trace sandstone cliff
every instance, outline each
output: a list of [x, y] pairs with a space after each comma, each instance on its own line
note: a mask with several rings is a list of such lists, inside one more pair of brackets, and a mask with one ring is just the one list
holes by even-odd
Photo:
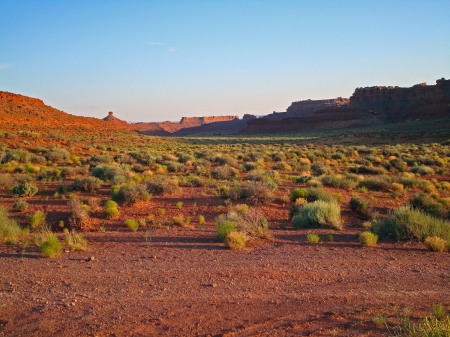
[[368, 126], [378, 124], [392, 123], [435, 118], [450, 118], [450, 80], [441, 79], [436, 81], [436, 85], [428, 85], [424, 83], [406, 88], [387, 86], [380, 86], [361, 88], [357, 88], [350, 99], [340, 98], [328, 100], [310, 100], [293, 102], [285, 113], [274, 113], [264, 117], [248, 121], [248, 126], [240, 132], [249, 134], [262, 133], [271, 133], [319, 130], [348, 127]]

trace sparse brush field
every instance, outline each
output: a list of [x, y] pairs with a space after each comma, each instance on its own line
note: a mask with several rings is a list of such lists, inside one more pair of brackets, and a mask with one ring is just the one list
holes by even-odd
[[3, 132], [0, 150], [0, 335], [133, 336], [166, 335], [174, 336], [211, 335], [244, 336], [262, 335], [363, 336], [426, 336], [421, 329], [442, 329], [443, 333], [432, 336], [448, 336], [449, 326], [447, 313], [450, 303], [450, 142], [421, 144], [419, 137], [414, 143], [363, 145], [355, 135], [352, 144], [339, 142], [339, 134], [334, 138], [262, 137], [155, 138], [115, 130], [113, 135], [52, 135], [49, 139], [36, 132]]

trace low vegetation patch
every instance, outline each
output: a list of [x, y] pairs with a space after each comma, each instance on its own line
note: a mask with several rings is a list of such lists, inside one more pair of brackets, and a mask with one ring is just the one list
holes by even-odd
[[293, 224], [294, 228], [298, 229], [303, 228], [307, 228], [326, 227], [336, 229], [342, 229], [342, 222], [340, 216], [340, 207], [338, 203], [333, 201], [329, 202], [321, 200], [318, 200], [311, 203], [304, 204], [299, 210], [297, 215], [294, 216], [293, 220]]

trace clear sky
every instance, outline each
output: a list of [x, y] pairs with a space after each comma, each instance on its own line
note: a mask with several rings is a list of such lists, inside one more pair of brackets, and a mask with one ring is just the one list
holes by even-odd
[[117, 117], [129, 121], [150, 121], [179, 120], [182, 116], [264, 114], [285, 110], [293, 100], [350, 97], [354, 88], [375, 85], [392, 85], [409, 86], [423, 81], [434, 85], [436, 78], [450, 78], [450, 1], [379, 0], [337, 1], [232, 0], [136, 1], [0, 0], [0, 90], [41, 98], [48, 104], [69, 113], [100, 118], [112, 110]]

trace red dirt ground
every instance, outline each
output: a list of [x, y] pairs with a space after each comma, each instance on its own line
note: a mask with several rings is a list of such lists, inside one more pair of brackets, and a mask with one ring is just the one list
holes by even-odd
[[[85, 234], [90, 243], [88, 252], [65, 253], [54, 259], [42, 259], [36, 249], [29, 248], [23, 253], [13, 246], [2, 246], [0, 256], [0, 336], [48, 336], [53, 335], [76, 336], [145, 336], [154, 335], [177, 336], [289, 336], [384, 336], [387, 330], [376, 328], [371, 320], [376, 312], [384, 312], [395, 306], [400, 309], [407, 307], [414, 308], [413, 313], [426, 314], [433, 303], [442, 302], [448, 306], [450, 266], [447, 255], [429, 252], [420, 245], [381, 244], [374, 248], [361, 248], [357, 243], [349, 242], [353, 235], [348, 229], [334, 234], [335, 242], [314, 244], [306, 243], [305, 233], [291, 230], [273, 229], [276, 243], [259, 245], [242, 252], [228, 251], [215, 238], [215, 229], [208, 226], [204, 228], [180, 229], [158, 229], [154, 233], [150, 247], [146, 245], [143, 231], [135, 233], [127, 231]], [[92, 255], [95, 260], [86, 261]]]

